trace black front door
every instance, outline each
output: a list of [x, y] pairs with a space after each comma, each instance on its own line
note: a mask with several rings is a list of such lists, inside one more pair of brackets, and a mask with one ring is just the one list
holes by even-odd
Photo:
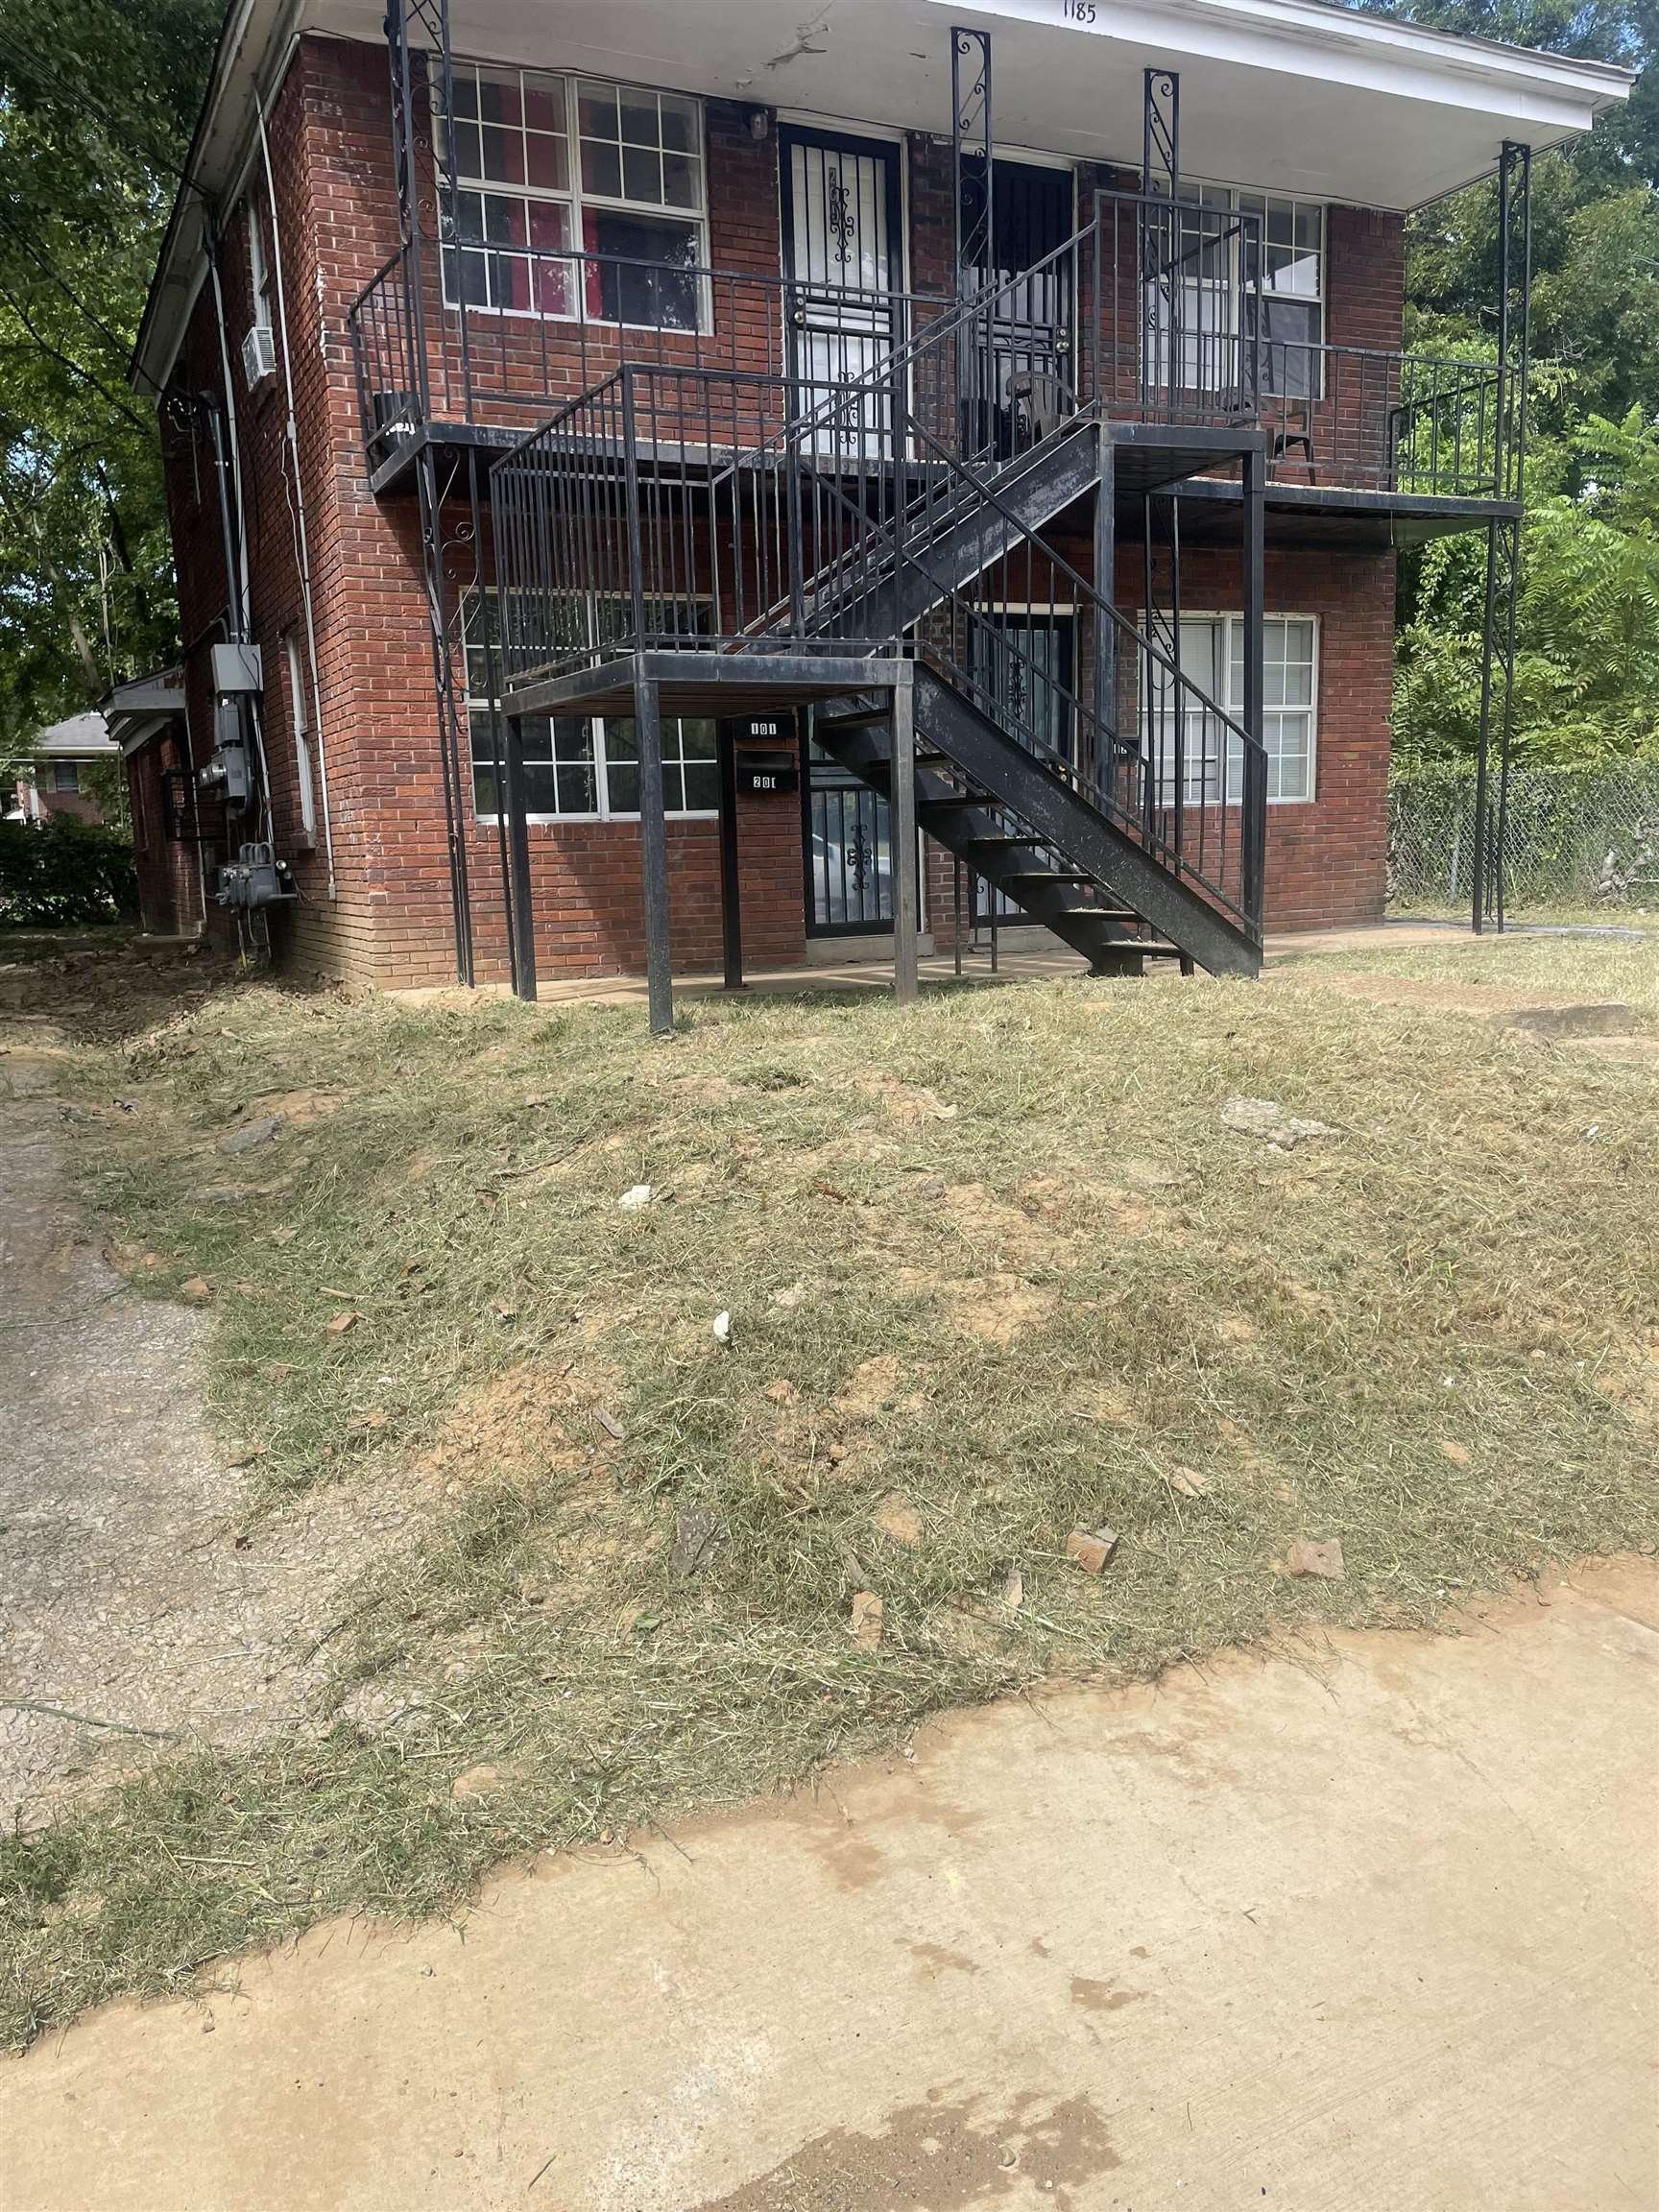
[[[1070, 761], [1073, 758], [1074, 718], [1075, 617], [1070, 613], [1045, 610], [1029, 612], [1006, 611], [990, 618], [992, 627], [975, 627], [973, 674], [989, 709], [1009, 734], [1045, 756]], [[975, 877], [973, 881], [973, 921], [1017, 917], [1022, 912], [1006, 895]], [[1037, 854], [1038, 866], [1063, 867], [1065, 863], [1050, 851]]]
[[[998, 294], [993, 311], [979, 336], [979, 356], [971, 375], [966, 428], [970, 450], [1011, 451], [1030, 438], [1029, 421], [1023, 439], [1016, 440], [1015, 404], [1051, 415], [1070, 413], [1072, 400], [1071, 347], [1074, 297], [1072, 256], [1060, 252], [1074, 233], [1074, 185], [1071, 171], [998, 158], [994, 165], [992, 268], [985, 279]], [[1016, 403], [1009, 390], [1015, 378], [1032, 380], [1031, 397]]]

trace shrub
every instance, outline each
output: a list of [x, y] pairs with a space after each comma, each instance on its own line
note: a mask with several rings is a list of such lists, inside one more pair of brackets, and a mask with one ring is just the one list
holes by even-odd
[[136, 875], [131, 842], [117, 830], [59, 816], [42, 824], [0, 822], [0, 926], [52, 927], [92, 925], [136, 918], [138, 910]]

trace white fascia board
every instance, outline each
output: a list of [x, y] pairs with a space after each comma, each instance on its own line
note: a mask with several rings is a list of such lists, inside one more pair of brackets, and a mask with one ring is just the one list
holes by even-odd
[[1636, 73], [1614, 64], [1570, 58], [1437, 32], [1310, 0], [1105, 0], [1093, 23], [1080, 23], [1066, 16], [1067, 0], [926, 0], [940, 11], [1167, 50], [1172, 66], [1188, 56], [1246, 67], [1277, 67], [1378, 94], [1479, 108], [1569, 132], [1587, 130], [1599, 114], [1627, 98]]
[[221, 202], [228, 181], [242, 163], [253, 131], [254, 105], [266, 71], [299, 15], [303, 0], [232, 0], [216, 48], [213, 71], [167, 228], [132, 358], [129, 380], [135, 390], [158, 396], [170, 375], [205, 274], [205, 202]]

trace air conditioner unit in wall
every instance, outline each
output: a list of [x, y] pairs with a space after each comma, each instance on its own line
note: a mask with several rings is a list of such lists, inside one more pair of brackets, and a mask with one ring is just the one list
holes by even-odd
[[243, 341], [242, 357], [247, 385], [251, 389], [275, 374], [276, 364], [273, 331], [269, 324], [255, 323], [247, 331]]

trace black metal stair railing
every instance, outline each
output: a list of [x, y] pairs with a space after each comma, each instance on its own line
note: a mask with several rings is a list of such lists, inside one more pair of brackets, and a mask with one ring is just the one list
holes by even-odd
[[[901, 425], [924, 449], [922, 465], [936, 482], [960, 484], [1003, 525], [1002, 546], [996, 559], [964, 580], [922, 531], [905, 535], [902, 560], [924, 580], [927, 608], [908, 636], [908, 647], [987, 718], [1182, 880], [1225, 910], [1259, 944], [1262, 930], [1267, 757], [1262, 740], [1180, 666], [1177, 653], [1135, 625], [1025, 520], [998, 482], [974, 475], [914, 422]], [[819, 648], [845, 642], [831, 621], [808, 633]]]
[[1269, 472], [1280, 482], [1476, 500], [1506, 496], [1503, 478], [1504, 386], [1496, 362], [1269, 338], [1262, 345], [1262, 420], [1273, 436]]
[[[1260, 396], [1260, 316], [1186, 315], [1212, 269], [1260, 266], [1243, 236], [1255, 218], [1187, 208], [1145, 195], [1102, 195], [1094, 222], [1042, 264], [963, 301], [853, 381], [629, 362], [511, 450], [491, 472], [508, 689], [630, 649], [698, 643], [789, 652], [810, 645], [918, 654], [974, 707], [1171, 871], [1259, 936], [1265, 757], [1260, 740], [1044, 539], [1040, 472], [1057, 450], [1111, 415], [1186, 424], [1253, 421]], [[1033, 301], [1080, 302], [1069, 328], [1044, 322]], [[1032, 642], [1066, 626], [1070, 667]]]

